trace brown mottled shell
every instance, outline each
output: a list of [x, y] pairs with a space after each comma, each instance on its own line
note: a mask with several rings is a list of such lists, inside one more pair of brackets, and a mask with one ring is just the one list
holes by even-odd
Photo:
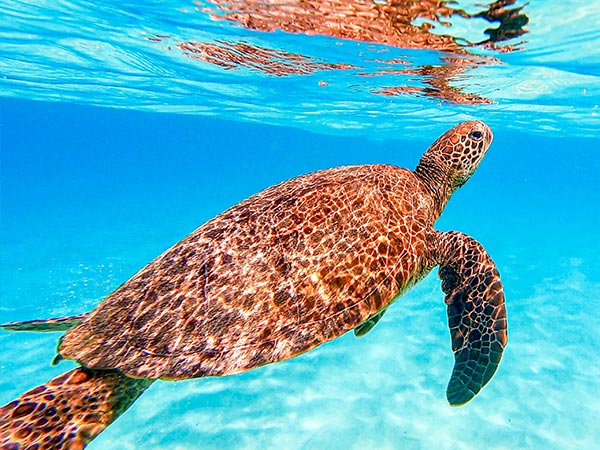
[[64, 335], [59, 346], [60, 354], [91, 368], [115, 368], [132, 377], [177, 379], [229, 374], [292, 357], [355, 328], [387, 305], [400, 292], [414, 283], [431, 269], [426, 253], [426, 235], [434, 220], [431, 198], [423, 192], [422, 183], [411, 171], [387, 165], [368, 165], [336, 168], [298, 177], [267, 189], [231, 208], [208, 222], [149, 264], [105, 299], [85, 320]]

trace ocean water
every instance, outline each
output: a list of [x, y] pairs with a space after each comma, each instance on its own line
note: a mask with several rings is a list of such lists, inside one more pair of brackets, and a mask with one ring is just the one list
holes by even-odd
[[[330, 2], [180, 1], [152, 2], [25, 1], [4, 0], [0, 12], [0, 322], [74, 314], [87, 311], [156, 256], [219, 212], [272, 184], [310, 171], [347, 164], [388, 163], [413, 169], [421, 155], [440, 134], [463, 119], [481, 119], [490, 125], [496, 138], [476, 174], [452, 198], [435, 228], [462, 231], [478, 239], [492, 256], [502, 276], [508, 311], [509, 341], [501, 365], [491, 382], [467, 405], [453, 409], [445, 400], [445, 387], [453, 365], [443, 296], [435, 271], [389, 309], [375, 329], [359, 340], [350, 333], [299, 357], [230, 377], [156, 383], [121, 417], [90, 444], [89, 449], [594, 449], [600, 441], [600, 247], [597, 240], [600, 221], [600, 5], [582, 1], [480, 2], [458, 1], [434, 11], [427, 0], [408, 26], [361, 19], [376, 10], [381, 18], [403, 2], [337, 1]], [[70, 361], [51, 366], [60, 333], [0, 333], [0, 404], [75, 366]]]

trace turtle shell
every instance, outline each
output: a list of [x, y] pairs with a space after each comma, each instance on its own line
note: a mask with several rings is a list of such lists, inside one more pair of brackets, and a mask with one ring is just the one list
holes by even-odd
[[422, 193], [421, 183], [411, 171], [388, 165], [365, 165], [336, 168], [298, 177], [271, 187], [236, 205], [208, 222], [150, 263], [106, 298], [88, 317], [62, 337], [58, 352], [63, 357], [77, 360], [84, 366], [95, 368], [115, 368], [132, 377], [174, 379], [231, 374], [303, 353], [356, 327], [385, 307], [400, 293], [429, 271], [424, 257], [426, 234], [433, 221], [429, 197]]

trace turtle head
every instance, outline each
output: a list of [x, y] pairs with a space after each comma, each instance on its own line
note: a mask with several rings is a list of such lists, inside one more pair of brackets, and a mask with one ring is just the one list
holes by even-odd
[[450, 189], [450, 194], [465, 183], [475, 171], [483, 158], [493, 138], [493, 134], [487, 125], [479, 121], [467, 121], [459, 124], [449, 130], [436, 140], [432, 146], [423, 155], [415, 172], [425, 180], [429, 187], [434, 188]]
[[439, 216], [453, 192], [464, 184], [476, 170], [491, 143], [493, 136], [489, 127], [481, 121], [469, 121], [458, 124], [438, 138], [424, 154], [415, 170], [415, 174], [423, 183], [423, 188], [432, 198], [434, 202], [434, 215]]

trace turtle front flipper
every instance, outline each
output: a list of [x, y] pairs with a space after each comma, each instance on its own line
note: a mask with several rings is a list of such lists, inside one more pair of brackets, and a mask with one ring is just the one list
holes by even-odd
[[354, 335], [357, 337], [362, 337], [371, 331], [373, 327], [377, 324], [384, 314], [388, 308], [384, 308], [370, 317], [364, 322], [357, 326], [354, 330]]
[[445, 298], [455, 363], [447, 389], [447, 399], [451, 405], [460, 405], [470, 401], [492, 377], [500, 362], [507, 340], [507, 326], [504, 296], [499, 274], [493, 261], [481, 245], [471, 237], [458, 232], [438, 233], [439, 238], [437, 248], [438, 253], [439, 273]]

